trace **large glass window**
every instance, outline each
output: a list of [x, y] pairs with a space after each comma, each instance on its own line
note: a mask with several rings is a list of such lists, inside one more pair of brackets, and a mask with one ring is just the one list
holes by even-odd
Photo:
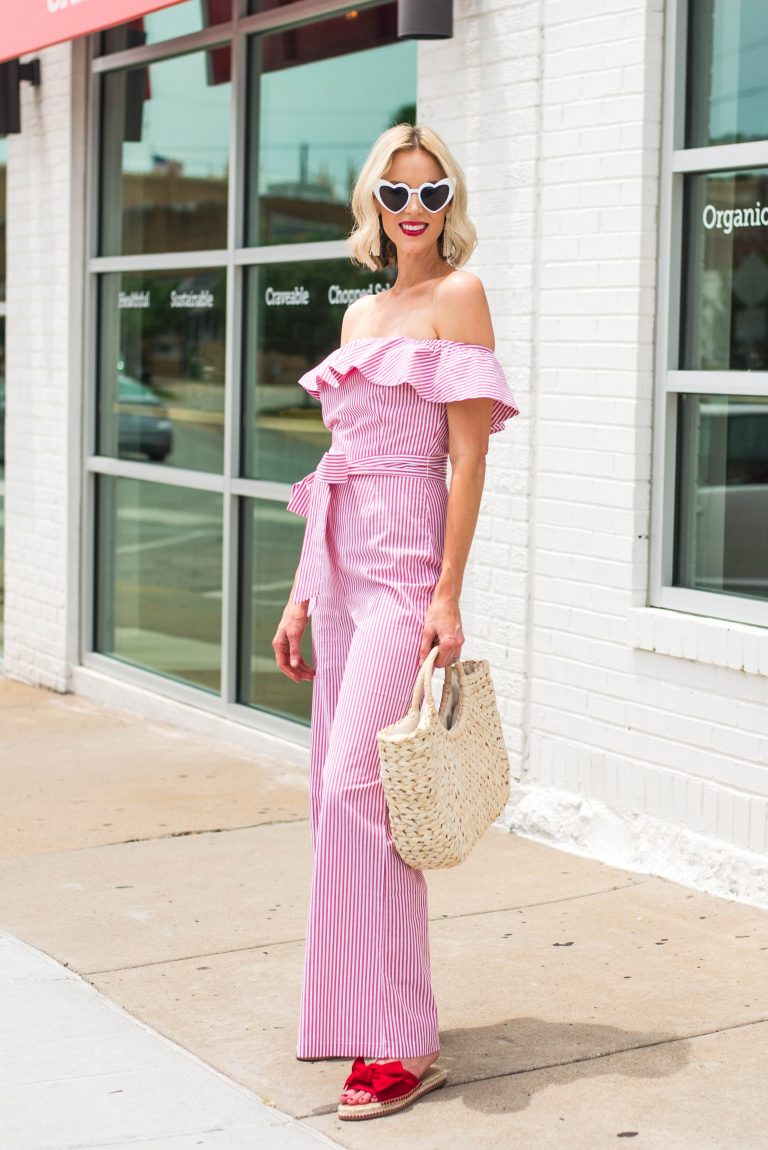
[[104, 274], [101, 278], [101, 356], [98, 399], [98, 453], [115, 457], [145, 459], [184, 469], [221, 472], [223, 464], [226, 295], [225, 269]]
[[686, 587], [768, 599], [768, 397], [756, 398], [690, 395], [681, 397], [681, 449], [679, 537], [677, 584]]
[[[760, 0], [677, 0], [667, 10], [669, 37], [679, 36], [679, 25], [687, 21], [684, 123], [673, 108], [664, 144], [662, 266], [668, 262], [666, 298], [669, 306], [659, 347], [659, 448], [656, 453], [652, 599], [657, 605], [768, 626], [768, 217], [768, 72], [763, 65], [768, 37], [768, 6]], [[668, 71], [665, 98], [673, 102], [678, 83]]]
[[227, 216], [230, 88], [228, 64], [218, 72], [210, 66], [210, 52], [199, 52], [107, 74], [103, 83], [101, 233], [100, 253], [106, 255], [207, 250], [225, 248], [227, 239]]
[[[241, 637], [238, 683], [238, 700], [256, 706], [283, 717], [309, 721], [311, 709], [311, 682], [294, 683], [278, 670], [271, 645], [276, 626], [290, 593], [295, 567], [295, 558], [301, 545], [304, 520], [290, 513], [286, 514], [272, 501], [258, 498], [243, 500], [241, 523], [241, 587], [239, 614]], [[302, 652], [307, 662], [312, 663], [311, 616], [302, 640]]]
[[340, 17], [250, 39], [251, 107], [249, 149], [248, 241], [251, 245], [337, 239], [347, 235], [352, 222], [348, 205], [352, 185], [374, 138], [393, 123], [414, 118], [415, 105], [409, 101], [416, 85], [416, 50], [414, 42], [396, 43], [396, 6], [387, 6], [345, 13]]
[[222, 544], [222, 498], [217, 494], [100, 475], [97, 488], [97, 528], [98, 538], [96, 616], [97, 650], [134, 665], [216, 692], [220, 689], [221, 649]]
[[768, 366], [768, 169], [697, 174], [687, 177], [684, 198], [685, 250], [682, 281], [684, 294], [681, 366], [685, 369], [716, 370], [766, 370]]
[[728, 144], [768, 138], [768, 69], [766, 65], [766, 48], [768, 44], [768, 8], [764, 0], [693, 0], [689, 5], [688, 91], [685, 147]]
[[[344, 308], [362, 293], [385, 291], [394, 275], [355, 268], [345, 256], [351, 187], [375, 137], [396, 121], [415, 121], [417, 45], [397, 42], [395, 2], [310, 18], [280, 0], [189, 0], [104, 34], [92, 74], [98, 97], [98, 231], [90, 265], [96, 350], [87, 428], [94, 609], [90, 633], [95, 654], [201, 690], [201, 702], [218, 710], [257, 708], [271, 728], [310, 721], [311, 683], [295, 684], [277, 670], [271, 643], [292, 586], [306, 520], [286, 511], [292, 483], [313, 469], [331, 440], [316, 403], [299, 384], [299, 377], [338, 345]], [[237, 60], [240, 91], [232, 92], [231, 60]], [[304, 634], [304, 655], [311, 660], [311, 625]], [[275, 8], [285, 9], [285, 25], [275, 26]]]

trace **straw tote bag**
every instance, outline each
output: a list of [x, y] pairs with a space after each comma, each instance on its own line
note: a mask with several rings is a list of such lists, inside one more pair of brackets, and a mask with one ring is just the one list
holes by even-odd
[[[501, 813], [509, 797], [510, 771], [488, 660], [457, 660], [447, 667], [439, 707], [435, 707], [431, 678], [440, 646], [433, 647], [418, 670], [408, 713], [399, 721], [377, 732], [382, 781], [389, 810], [391, 832], [398, 853], [407, 864], [418, 869], [452, 867], [463, 861], [484, 832]], [[420, 716], [422, 693], [426, 701], [425, 715]]]

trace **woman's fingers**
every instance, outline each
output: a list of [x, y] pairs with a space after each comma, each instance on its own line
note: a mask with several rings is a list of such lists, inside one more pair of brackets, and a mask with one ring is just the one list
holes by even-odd
[[300, 645], [303, 628], [300, 630], [291, 626], [286, 627], [281, 624], [272, 642], [278, 668], [281, 672], [296, 682], [314, 678], [314, 670], [302, 657]]

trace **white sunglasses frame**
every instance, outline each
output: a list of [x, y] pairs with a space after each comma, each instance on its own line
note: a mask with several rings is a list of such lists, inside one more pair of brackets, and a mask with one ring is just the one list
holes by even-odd
[[[450, 204], [454, 196], [457, 180], [453, 177], [446, 177], [436, 181], [426, 181], [417, 188], [411, 188], [403, 181], [395, 182], [384, 179], [379, 179], [375, 182], [373, 192], [376, 199], [386, 211], [393, 215], [401, 214], [409, 207], [413, 193], [417, 195], [420, 204], [429, 214], [437, 214]], [[447, 184], [449, 188], [449, 195], [444, 204], [439, 209], [430, 209], [424, 203], [421, 197], [421, 190], [426, 187], [438, 187]], [[384, 185], [390, 188], [404, 188], [409, 192], [408, 197], [401, 209], [393, 210], [384, 203], [380, 195], [380, 188]]]

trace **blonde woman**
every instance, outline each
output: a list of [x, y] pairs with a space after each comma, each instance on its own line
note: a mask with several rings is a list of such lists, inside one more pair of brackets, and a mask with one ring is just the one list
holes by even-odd
[[[464, 641], [459, 600], [483, 489], [488, 441], [518, 410], [494, 350], [494, 334], [483, 285], [475, 275], [460, 269], [476, 245], [462, 170], [437, 134], [427, 127], [399, 124], [377, 138], [353, 189], [352, 260], [373, 269], [397, 267], [391, 289], [353, 302], [343, 317], [340, 346], [299, 381], [319, 402], [333, 441], [316, 470], [294, 485], [288, 509], [308, 517], [299, 566], [273, 645], [279, 669], [295, 681], [313, 679], [310, 768], [313, 868], [297, 1050], [300, 1060], [354, 1058], [339, 1104], [339, 1118], [360, 1120], [398, 1111], [446, 1081], [446, 1072], [434, 1066], [439, 1054], [438, 1019], [431, 985], [426, 884], [422, 873], [403, 863], [393, 846], [380, 776], [376, 732], [405, 714], [419, 665], [436, 643], [440, 668], [459, 658]], [[303, 660], [300, 643], [311, 612], [313, 666]], [[446, 483], [448, 457], [451, 463], [450, 490]]]

